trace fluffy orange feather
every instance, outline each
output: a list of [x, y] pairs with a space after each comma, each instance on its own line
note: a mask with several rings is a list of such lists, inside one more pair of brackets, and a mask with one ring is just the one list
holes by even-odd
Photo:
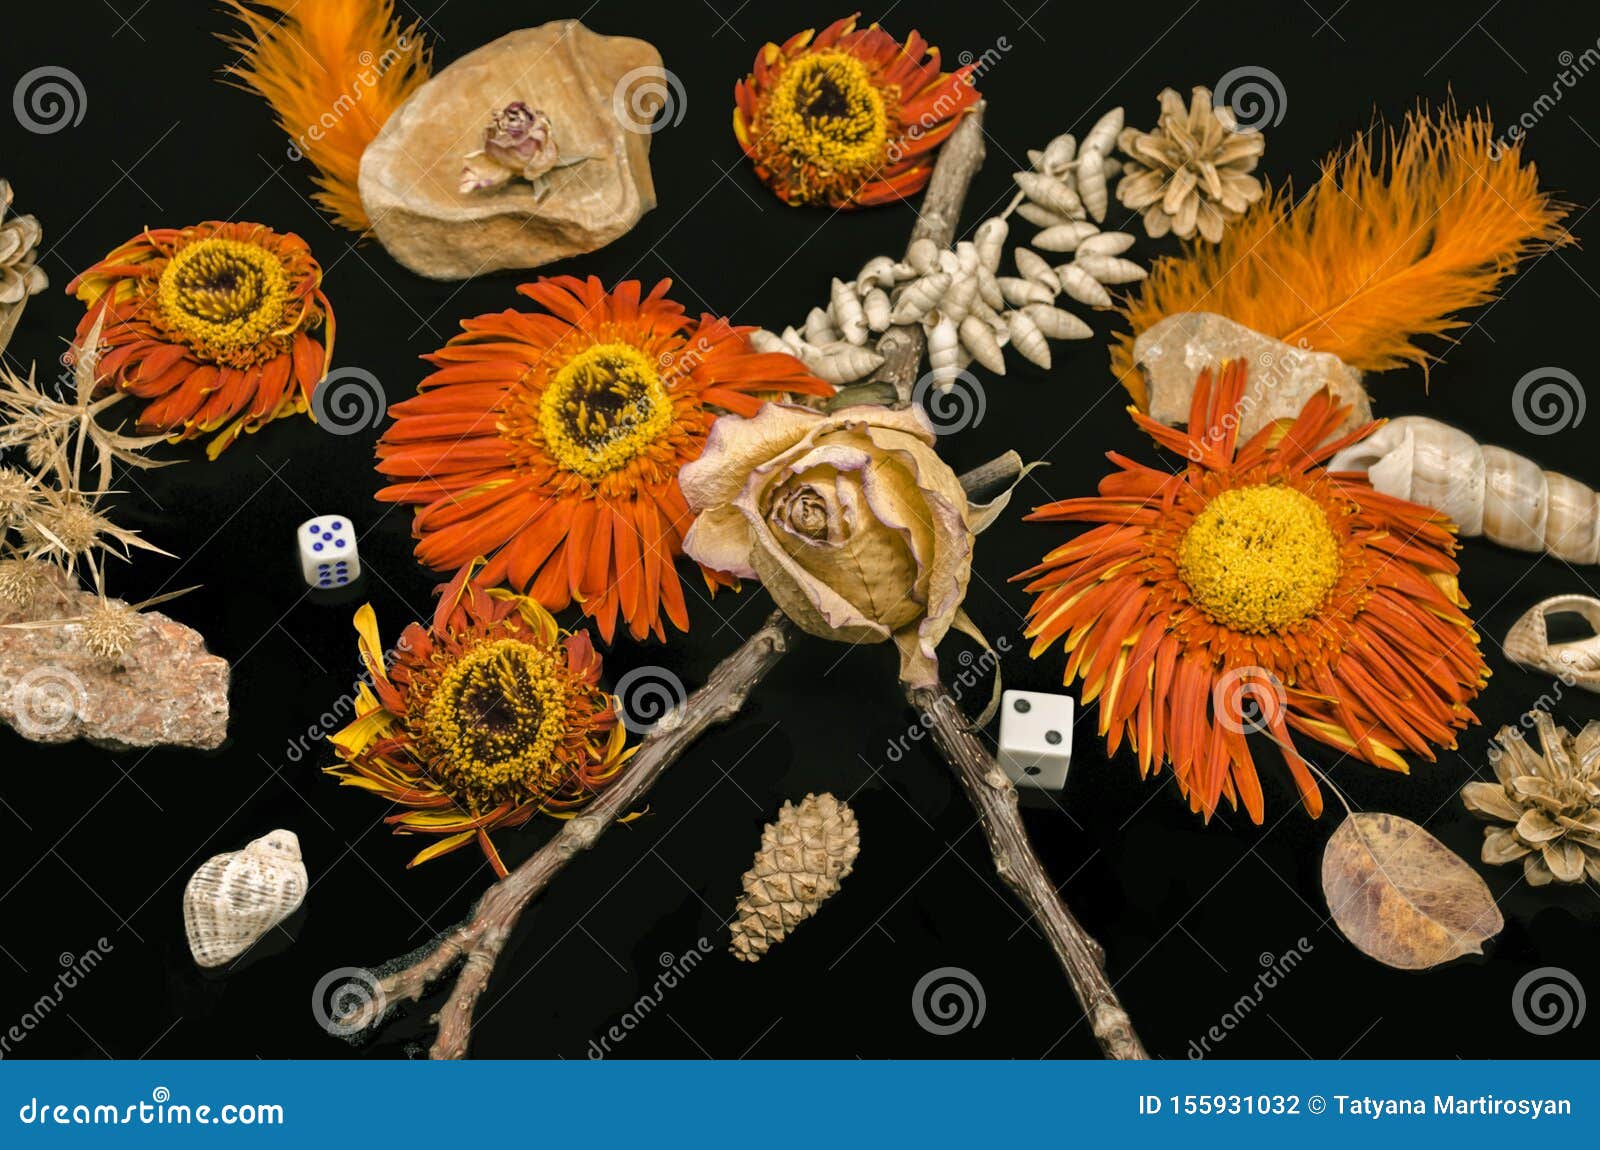
[[387, 119], [431, 73], [430, 53], [416, 26], [400, 24], [392, 0], [251, 0], [250, 7], [240, 0], [222, 0], [244, 25], [240, 33], [222, 37], [242, 58], [225, 71], [241, 85], [269, 101], [284, 132], [317, 169], [318, 202], [341, 226], [364, 232], [370, 224], [359, 197], [357, 183], [361, 155]]
[[1493, 299], [1500, 282], [1529, 254], [1573, 241], [1561, 224], [1566, 208], [1540, 190], [1535, 167], [1521, 161], [1520, 147], [1496, 142], [1488, 119], [1448, 107], [1437, 114], [1412, 113], [1401, 128], [1370, 132], [1323, 162], [1319, 179], [1298, 203], [1287, 187], [1272, 189], [1214, 244], [1190, 243], [1182, 256], [1159, 259], [1137, 294], [1121, 308], [1133, 330], [1118, 336], [1111, 353], [1113, 372], [1141, 409], [1147, 408], [1144, 380], [1132, 361], [1133, 339], [1166, 316], [1192, 310], [1217, 313], [1285, 342], [1333, 353], [1364, 372], [1380, 372], [1411, 362], [1425, 368], [1434, 355], [1416, 343], [1418, 337], [1446, 337], [1466, 324], [1457, 313]]

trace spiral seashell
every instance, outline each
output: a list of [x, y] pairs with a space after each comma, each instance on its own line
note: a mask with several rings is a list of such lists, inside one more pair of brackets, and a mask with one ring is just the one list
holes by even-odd
[[1600, 563], [1600, 495], [1581, 482], [1558, 473], [1544, 471], [1528, 459], [1501, 447], [1480, 444], [1463, 431], [1424, 416], [1401, 416], [1388, 421], [1363, 440], [1342, 450], [1329, 461], [1329, 470], [1364, 471], [1377, 491], [1425, 505], [1450, 516], [1462, 536], [1483, 536], [1500, 545], [1523, 551], [1543, 551], [1571, 563]]
[[1080, 160], [1084, 153], [1094, 152], [1104, 156], [1112, 152], [1124, 125], [1124, 108], [1117, 106], [1101, 116], [1085, 137], [1080, 150]]
[[1063, 292], [1080, 303], [1099, 308], [1110, 308], [1112, 301], [1108, 292], [1088, 270], [1075, 264], [1062, 264], [1055, 269]]
[[1059, 253], [1070, 253], [1076, 251], [1086, 242], [1099, 234], [1098, 229], [1095, 225], [1086, 221], [1068, 221], [1064, 223], [1044, 228], [1033, 238], [1032, 246], [1041, 250]]
[[1056, 292], [1039, 281], [1014, 277], [999, 277], [997, 281], [1005, 301], [1012, 306], [1020, 307], [1030, 303], [1053, 303]]
[[982, 259], [977, 247], [972, 241], [963, 240], [957, 243], [955, 250], [958, 269], [962, 274], [975, 276], [982, 264]]
[[880, 255], [868, 261], [857, 274], [856, 283], [859, 292], [874, 286], [882, 288], [892, 287], [896, 281], [896, 261], [886, 255]]
[[840, 335], [828, 313], [822, 308], [813, 307], [808, 314], [803, 329], [803, 335], [806, 342], [818, 346], [838, 340]]
[[906, 262], [918, 276], [925, 276], [936, 270], [939, 256], [939, 248], [931, 238], [924, 236], [916, 239], [909, 245], [906, 255]]
[[1075, 137], [1070, 133], [1065, 133], [1052, 139], [1043, 151], [1040, 161], [1034, 165], [1047, 174], [1056, 175], [1065, 170], [1075, 157], [1077, 149]]
[[[942, 298], [950, 286], [952, 277], [947, 273], [934, 271], [911, 282], [901, 290], [894, 304], [891, 318], [894, 325], [911, 324], [921, 320]], [[933, 264], [938, 260], [935, 253]]]
[[1088, 324], [1068, 311], [1046, 304], [1031, 304], [1020, 309], [1044, 335], [1053, 339], [1086, 339], [1094, 333]]
[[1076, 171], [1076, 180], [1077, 191], [1083, 204], [1091, 219], [1099, 223], [1105, 219], [1108, 198], [1104, 156], [1101, 151], [1086, 149], [1079, 161]]
[[938, 306], [941, 311], [959, 325], [969, 312], [972, 304], [977, 295], [978, 285], [977, 274], [959, 274], [954, 280]]
[[801, 357], [813, 374], [829, 383], [840, 385], [856, 381], [871, 374], [884, 362], [883, 356], [869, 349], [842, 341], [808, 349]]
[[[1546, 599], [1529, 609], [1507, 632], [1502, 648], [1506, 656], [1517, 665], [1551, 674], [1591, 692], [1600, 693], [1600, 599], [1584, 595], [1569, 594]], [[1553, 643], [1549, 640], [1548, 615], [1571, 612], [1580, 616], [1588, 623], [1592, 633], [1583, 638]]]
[[836, 322], [845, 339], [852, 344], [862, 345], [866, 342], [869, 330], [860, 300], [853, 288], [835, 277], [831, 284], [830, 296], [832, 312]]
[[804, 359], [812, 349], [801, 334], [792, 325], [786, 327], [780, 337], [791, 354]]
[[979, 298], [993, 310], [1003, 310], [1006, 306], [1006, 301], [995, 274], [986, 267], [980, 267], [976, 277]]
[[792, 348], [779, 336], [765, 329], [757, 329], [749, 334], [748, 338], [751, 348], [756, 352], [768, 354], [793, 354]]
[[1146, 278], [1146, 270], [1131, 261], [1110, 256], [1084, 252], [1080, 247], [1073, 262], [1100, 283], [1114, 285], [1135, 282]]
[[862, 300], [863, 313], [870, 331], [875, 333], [885, 331], [891, 324], [891, 314], [892, 310], [888, 295], [881, 287], [873, 287], [865, 295]]
[[308, 890], [308, 879], [296, 834], [281, 828], [253, 841], [241, 850], [215, 855], [199, 867], [189, 879], [183, 898], [185, 928], [191, 952], [197, 965], [208, 968], [224, 965], [241, 955], [298, 909]]
[[1049, 289], [1053, 296], [1060, 291], [1059, 280], [1047, 261], [1029, 248], [1020, 246], [1013, 251], [1013, 258], [1017, 268], [1023, 278], [1042, 284]]
[[1051, 212], [1070, 218], [1085, 218], [1085, 209], [1078, 195], [1064, 183], [1052, 177], [1032, 172], [1017, 172], [1013, 177], [1027, 199]]
[[1016, 210], [1018, 215], [1036, 227], [1045, 229], [1077, 222], [1070, 216], [1057, 213], [1034, 203], [1021, 203]]
[[1000, 345], [989, 323], [979, 315], [968, 315], [959, 324], [958, 333], [962, 344], [979, 364], [998, 375], [1005, 375], [1004, 356]]
[[947, 316], [934, 312], [935, 318], [927, 334], [928, 355], [932, 381], [936, 386], [947, 387], [953, 384], [960, 370], [960, 342], [957, 324]]
[[1051, 365], [1051, 355], [1048, 343], [1043, 334], [1035, 323], [1024, 311], [1013, 311], [1005, 314], [1012, 345], [1029, 361], [1044, 369], [1049, 369]]
[[975, 230], [973, 242], [979, 255], [982, 266], [992, 273], [997, 272], [1002, 258], [1004, 245], [1009, 233], [1009, 225], [1006, 220], [998, 217], [992, 217], [983, 221]]
[[1106, 232], [1086, 236], [1077, 244], [1076, 249], [1079, 258], [1090, 255], [1111, 257], [1118, 256], [1129, 249], [1135, 241], [1135, 237], [1131, 234], [1123, 232]]

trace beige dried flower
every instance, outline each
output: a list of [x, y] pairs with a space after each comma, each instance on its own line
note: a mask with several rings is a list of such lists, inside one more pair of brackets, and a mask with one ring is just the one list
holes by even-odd
[[1123, 206], [1142, 211], [1147, 234], [1154, 239], [1172, 232], [1186, 240], [1198, 231], [1208, 242], [1219, 242], [1226, 222], [1237, 217], [1263, 195], [1263, 186], [1252, 173], [1265, 147], [1260, 131], [1240, 129], [1230, 107], [1214, 105], [1211, 89], [1197, 85], [1187, 106], [1179, 92], [1169, 88], [1160, 93], [1161, 114], [1156, 128], [1148, 132], [1125, 128], [1118, 138], [1118, 146], [1127, 156], [1115, 194]]
[[37, 483], [33, 476], [15, 468], [0, 466], [0, 527], [10, 527], [22, 521], [28, 512], [37, 505], [39, 498]]
[[44, 574], [45, 566], [37, 561], [18, 559], [0, 560], [0, 603], [15, 609], [24, 609], [32, 605], [45, 581]]
[[42, 229], [33, 215], [14, 216], [7, 221], [6, 214], [14, 196], [9, 181], [0, 178], [0, 310], [20, 304], [29, 296], [42, 292], [48, 285], [48, 279], [42, 269], [37, 266], [38, 247], [42, 236]]
[[88, 611], [80, 621], [85, 645], [96, 657], [109, 662], [118, 662], [131, 647], [139, 631], [139, 611], [121, 602], [102, 599], [99, 603]]

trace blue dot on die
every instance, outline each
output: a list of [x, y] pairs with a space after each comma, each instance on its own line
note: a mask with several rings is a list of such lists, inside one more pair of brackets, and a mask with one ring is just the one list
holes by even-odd
[[340, 521], [336, 520], [329, 524], [331, 528], [336, 531], [342, 528]]
[[313, 543], [313, 550], [319, 552], [324, 549], [324, 544], [320, 542]]
[[334, 541], [336, 547], [343, 548], [345, 545], [345, 541], [341, 538]]

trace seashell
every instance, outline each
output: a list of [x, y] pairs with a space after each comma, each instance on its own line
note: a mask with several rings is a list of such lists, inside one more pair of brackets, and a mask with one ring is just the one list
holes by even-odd
[[839, 329], [848, 342], [859, 345], [865, 344], [869, 330], [860, 301], [853, 288], [834, 277], [831, 286], [831, 308]]
[[1076, 222], [1070, 216], [1059, 214], [1033, 203], [1021, 203], [1016, 210], [1018, 215], [1036, 227], [1047, 228]]
[[951, 278], [947, 272], [933, 272], [913, 281], [901, 290], [895, 302], [890, 321], [896, 325], [915, 323], [936, 306], [950, 286]]
[[896, 281], [895, 268], [897, 262], [887, 255], [880, 255], [870, 260], [861, 268], [856, 278], [857, 289], [864, 292], [868, 288], [874, 286], [882, 288], [892, 287]]
[[956, 252], [950, 249], [941, 250], [938, 257], [938, 270], [945, 272], [954, 278], [959, 276], [962, 269]]
[[1041, 231], [1033, 238], [1032, 245], [1040, 250], [1065, 253], [1075, 252], [1086, 240], [1093, 238], [1099, 234], [1098, 229], [1095, 225], [1086, 221], [1067, 221], [1066, 223], [1050, 226]]
[[992, 273], [997, 273], [1002, 258], [1004, 245], [1009, 233], [1009, 225], [1004, 218], [992, 217], [983, 221], [975, 230], [973, 242], [979, 254], [982, 266]]
[[818, 377], [830, 383], [841, 385], [855, 381], [871, 374], [884, 362], [883, 356], [869, 349], [846, 342], [840, 341], [821, 347], [811, 348], [809, 354], [803, 357], [809, 369]]
[[1034, 166], [1049, 175], [1056, 175], [1065, 170], [1075, 157], [1077, 147], [1075, 137], [1070, 133], [1065, 133], [1051, 140], [1042, 153], [1041, 162], [1036, 162]]
[[1028, 200], [1052, 212], [1071, 218], [1084, 218], [1085, 213], [1083, 205], [1077, 194], [1065, 184], [1052, 177], [1030, 172], [1017, 172], [1013, 177]]
[[979, 298], [993, 310], [1001, 310], [1005, 308], [1006, 303], [997, 278], [993, 272], [985, 267], [980, 267], [976, 277]]
[[978, 283], [977, 274], [961, 274], [954, 280], [938, 306], [940, 310], [958, 325], [968, 314], [977, 295]]
[[963, 274], [974, 275], [982, 265], [982, 258], [975, 244], [971, 241], [964, 240], [957, 243], [955, 250], [958, 269]]
[[1091, 219], [1098, 223], [1104, 220], [1107, 206], [1107, 181], [1104, 169], [1104, 156], [1100, 151], [1086, 150], [1077, 166], [1077, 191], [1083, 204]]
[[1093, 152], [1104, 156], [1113, 151], [1118, 136], [1121, 132], [1124, 124], [1124, 109], [1118, 106], [1103, 114], [1084, 138], [1080, 152], [1080, 161], [1084, 154]]
[[1047, 340], [1033, 320], [1023, 311], [1012, 311], [1006, 315], [1012, 345], [1029, 361], [1044, 369], [1049, 369], [1051, 365], [1051, 355]]
[[1133, 245], [1135, 238], [1132, 234], [1123, 232], [1105, 232], [1087, 236], [1079, 242], [1076, 249], [1079, 259], [1086, 255], [1105, 256], [1110, 257], [1119, 256]]
[[937, 386], [946, 387], [953, 384], [960, 370], [959, 357], [959, 340], [957, 324], [949, 317], [935, 312], [936, 317], [927, 335], [928, 357], [933, 381]]
[[1047, 304], [1031, 304], [1020, 309], [1046, 337], [1057, 339], [1088, 339], [1093, 333], [1089, 325], [1080, 318], [1065, 310]]
[[1044, 151], [1037, 149], [1027, 149], [1025, 153], [1032, 168], [1037, 171], [1044, 171], [1045, 154]]
[[281, 828], [255, 840], [241, 850], [219, 854], [207, 860], [190, 877], [183, 896], [184, 919], [190, 949], [197, 965], [208, 968], [221, 966], [238, 957], [298, 909], [308, 891], [308, 879], [296, 834]]
[[1046, 260], [1035, 252], [1026, 247], [1018, 246], [1012, 254], [1018, 271], [1025, 278], [1042, 284], [1050, 290], [1053, 295], [1060, 290], [1059, 280]]
[[804, 359], [811, 350], [805, 339], [791, 324], [785, 328], [781, 336], [790, 353]]
[[1145, 279], [1147, 271], [1131, 261], [1111, 256], [1082, 252], [1081, 247], [1074, 260], [1075, 265], [1103, 284], [1123, 284]]
[[1062, 264], [1055, 269], [1059, 278], [1063, 292], [1079, 302], [1098, 308], [1109, 308], [1112, 302], [1109, 294], [1101, 284], [1086, 269], [1075, 264]]
[[998, 283], [1005, 301], [1016, 308], [1031, 303], [1053, 303], [1056, 293], [1039, 281], [1012, 277], [998, 277]]
[[1366, 438], [1337, 453], [1329, 463], [1329, 470], [1363, 471], [1378, 492], [1425, 505], [1452, 517], [1463, 537], [1481, 535], [1503, 546], [1526, 551], [1543, 551], [1572, 563], [1600, 563], [1600, 497], [1589, 486], [1562, 474], [1544, 471], [1528, 459], [1501, 447], [1480, 444], [1465, 432], [1424, 416], [1402, 416], [1391, 419]]
[[881, 287], [874, 287], [867, 292], [862, 301], [863, 312], [869, 328], [872, 332], [883, 332], [891, 325], [891, 307], [888, 295]]
[[939, 249], [933, 240], [924, 236], [913, 240], [907, 249], [906, 262], [918, 276], [925, 276], [937, 269]]
[[839, 339], [839, 334], [827, 312], [820, 308], [813, 307], [808, 314], [803, 329], [804, 338], [808, 343], [819, 346]]
[[[1585, 595], [1569, 594], [1546, 599], [1529, 609], [1507, 633], [1501, 648], [1508, 659], [1520, 666], [1556, 675], [1564, 682], [1600, 694], [1600, 599]], [[1592, 633], [1588, 637], [1555, 643], [1549, 640], [1547, 615], [1570, 612], [1580, 616], [1588, 623]]]
[[958, 333], [962, 344], [981, 365], [998, 375], [1005, 375], [1005, 365], [1003, 353], [994, 332], [986, 320], [977, 315], [969, 315], [960, 322]]
[[752, 349], [756, 352], [770, 354], [793, 354], [792, 348], [779, 336], [765, 329], [757, 329], [749, 334], [748, 340]]

